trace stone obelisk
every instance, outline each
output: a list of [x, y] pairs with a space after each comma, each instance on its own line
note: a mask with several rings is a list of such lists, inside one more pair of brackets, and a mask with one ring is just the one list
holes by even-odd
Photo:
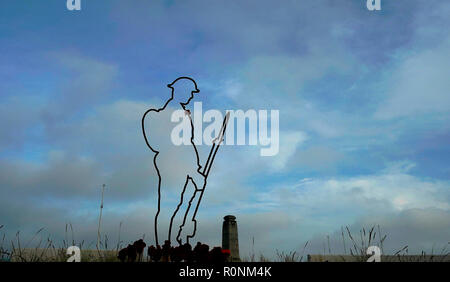
[[230, 259], [229, 261], [235, 262], [240, 260], [239, 254], [238, 231], [236, 219], [236, 217], [232, 215], [228, 215], [224, 217], [224, 219], [222, 233], [222, 248], [230, 250]]

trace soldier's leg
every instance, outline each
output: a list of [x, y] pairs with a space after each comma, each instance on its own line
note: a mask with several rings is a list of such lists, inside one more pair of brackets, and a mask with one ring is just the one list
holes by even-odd
[[177, 226], [177, 230], [173, 232], [176, 235], [176, 239], [179, 244], [183, 244], [187, 242], [184, 241], [185, 237], [181, 234], [185, 233], [186, 228], [189, 228], [193, 209], [195, 209], [195, 199], [198, 192], [190, 177], [186, 190], [184, 198], [184, 203], [181, 215], [182, 215], [181, 220], [178, 225], [174, 225], [174, 227]]
[[[156, 198], [157, 204], [157, 208], [154, 219], [154, 232], [156, 246], [160, 244], [159, 239], [159, 232], [161, 232], [161, 230], [159, 227], [159, 218], [161, 206], [161, 188], [162, 178], [158, 171], [157, 178], [157, 184], [156, 182], [157, 187], [157, 191], [156, 195], [157, 199]], [[156, 160], [156, 155], [155, 158]]]
[[162, 246], [167, 237], [167, 222], [166, 224], [167, 218], [167, 194], [168, 188], [166, 184], [167, 183], [167, 179], [165, 175], [161, 175], [158, 187], [157, 200], [157, 211], [155, 217], [155, 234], [156, 244]]
[[181, 191], [179, 195], [179, 201], [177, 205], [172, 209], [171, 217], [170, 218], [169, 231], [168, 240], [171, 241], [175, 234], [175, 236], [176, 236], [180, 223], [184, 214], [183, 211], [183, 205], [186, 200], [187, 196], [185, 195], [190, 193], [189, 184], [189, 180], [187, 176], [183, 176], [185, 177], [179, 179], [183, 181], [178, 182], [177, 188]]
[[159, 204], [157, 215], [155, 218], [155, 223], [157, 230], [158, 239], [158, 243], [161, 247], [164, 244], [165, 240], [168, 240], [170, 235], [170, 224], [172, 216], [176, 208], [180, 198], [178, 193], [175, 193], [175, 191], [181, 191], [186, 181], [186, 176], [178, 176], [173, 173], [163, 172], [161, 169], [161, 179], [158, 196], [158, 206]]
[[190, 184], [196, 189], [191, 195], [188, 206], [182, 226], [180, 226], [179, 231], [177, 236], [177, 240], [187, 240], [184, 242], [188, 242], [190, 238], [194, 237], [196, 232], [197, 226], [196, 215], [201, 199], [202, 195], [202, 191], [205, 185], [204, 178], [202, 176], [194, 178], [190, 178]]

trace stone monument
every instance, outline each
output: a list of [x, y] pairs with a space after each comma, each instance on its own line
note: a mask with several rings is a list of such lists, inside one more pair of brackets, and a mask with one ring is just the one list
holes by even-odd
[[230, 257], [229, 261], [234, 262], [240, 261], [239, 253], [238, 232], [236, 217], [232, 215], [228, 215], [224, 217], [224, 219], [222, 233], [222, 248], [230, 250]]

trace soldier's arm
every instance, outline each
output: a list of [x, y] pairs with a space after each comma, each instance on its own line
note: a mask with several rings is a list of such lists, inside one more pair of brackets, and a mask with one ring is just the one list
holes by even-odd
[[141, 125], [144, 138], [147, 146], [154, 152], [158, 152], [158, 146], [155, 145], [157, 144], [152, 143], [151, 130], [151, 125], [152, 117], [153, 119], [156, 112], [156, 111], [152, 109], [146, 111], [143, 116]]

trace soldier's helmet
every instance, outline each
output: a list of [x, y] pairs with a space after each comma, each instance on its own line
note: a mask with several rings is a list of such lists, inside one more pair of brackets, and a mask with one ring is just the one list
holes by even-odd
[[186, 91], [189, 90], [191, 94], [192, 93], [199, 93], [200, 91], [197, 87], [197, 85], [195, 81], [192, 78], [188, 77], [179, 77], [171, 83], [166, 86], [168, 87], [174, 90], [174, 89], [178, 89]]

